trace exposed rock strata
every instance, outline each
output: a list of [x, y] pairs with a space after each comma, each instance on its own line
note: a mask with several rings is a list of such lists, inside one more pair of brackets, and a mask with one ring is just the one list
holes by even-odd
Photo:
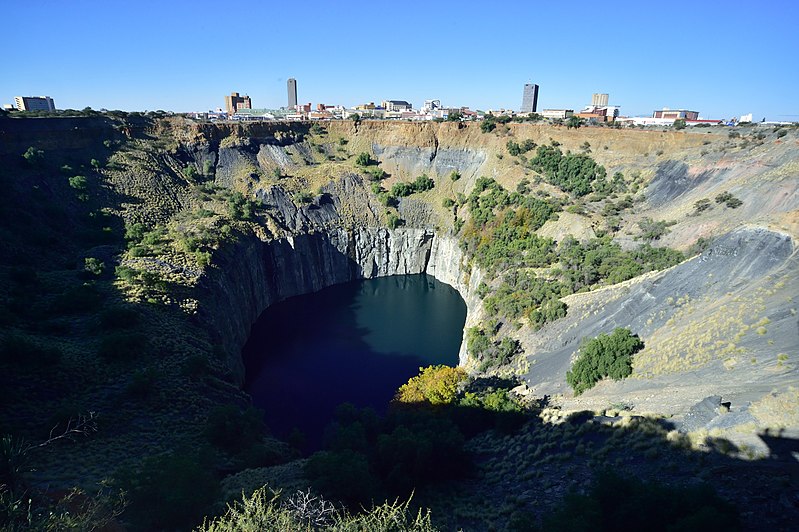
[[[207, 318], [212, 325], [217, 341], [228, 355], [229, 364], [239, 382], [243, 382], [244, 370], [239, 351], [249, 335], [251, 325], [264, 310], [274, 303], [296, 295], [310, 293], [332, 285], [358, 279], [397, 275], [426, 273], [457, 289], [467, 303], [467, 326], [474, 324], [480, 311], [475, 289], [481, 279], [478, 271], [468, 275], [463, 271], [464, 258], [456, 240], [438, 235], [429, 230], [410, 228], [389, 229], [380, 227], [364, 227], [350, 230], [336, 228], [320, 232], [299, 234], [267, 242], [251, 237], [219, 254], [217, 274], [209, 276], [204, 282]], [[462, 344], [459, 356], [460, 364], [466, 364], [466, 346]]]

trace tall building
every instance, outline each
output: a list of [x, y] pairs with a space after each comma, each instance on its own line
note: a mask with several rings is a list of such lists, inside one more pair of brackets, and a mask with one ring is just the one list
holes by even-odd
[[292, 78], [287, 79], [288, 103], [288, 109], [294, 109], [297, 105], [297, 84], [296, 79]]
[[607, 93], [594, 93], [592, 96], [592, 106], [597, 107], [603, 107], [608, 106], [609, 96]]
[[537, 111], [537, 103], [539, 86], [536, 84], [524, 84], [523, 100], [521, 110], [522, 113], [532, 113]]
[[29, 96], [28, 97], [22, 96], [15, 96], [15, 102], [16, 108], [21, 111], [55, 111], [55, 107], [53, 99], [48, 96], [41, 96], [37, 97]]
[[230, 96], [226, 96], [225, 99], [226, 109], [229, 116], [231, 116], [236, 113], [240, 109], [252, 109], [251, 99], [248, 95], [240, 96], [238, 92], [232, 92]]

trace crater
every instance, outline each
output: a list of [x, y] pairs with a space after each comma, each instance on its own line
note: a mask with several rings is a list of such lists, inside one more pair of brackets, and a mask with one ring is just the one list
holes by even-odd
[[315, 293], [294, 297], [271, 306], [257, 320], [242, 353], [246, 369], [245, 390], [251, 395], [254, 405], [264, 411], [266, 424], [278, 437], [294, 439], [301, 433], [307, 451], [320, 447], [324, 429], [330, 421], [337, 406], [346, 402], [359, 407], [370, 407], [379, 412], [384, 411], [399, 386], [418, 373], [420, 367], [440, 364], [457, 365], [467, 306], [456, 290], [428, 275], [421, 274], [352, 281], [326, 288]]

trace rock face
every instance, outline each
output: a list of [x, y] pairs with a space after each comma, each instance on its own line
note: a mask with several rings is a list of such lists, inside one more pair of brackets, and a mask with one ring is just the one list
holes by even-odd
[[[439, 236], [429, 230], [409, 228], [389, 229], [381, 227], [365, 227], [351, 230], [333, 228], [318, 232], [302, 233], [267, 242], [251, 237], [218, 254], [216, 274], [207, 277], [203, 283], [207, 312], [204, 316], [214, 331], [216, 341], [228, 355], [228, 363], [239, 383], [243, 382], [244, 372], [240, 351], [250, 332], [251, 325], [269, 305], [290, 297], [313, 292], [332, 285], [358, 279], [395, 275], [427, 273], [457, 289], [467, 303], [467, 327], [475, 323], [480, 305], [475, 293], [480, 280], [479, 272], [464, 273], [462, 253], [455, 239]], [[465, 345], [461, 345], [459, 363], [466, 363]]]
[[384, 146], [373, 142], [372, 149], [376, 157], [381, 160], [383, 165], [390, 173], [399, 172], [408, 175], [418, 175], [424, 173], [432, 173], [439, 176], [449, 175], [453, 171], [457, 171], [467, 178], [475, 177], [477, 173], [486, 161], [486, 152], [468, 148], [415, 147], [417, 146]]

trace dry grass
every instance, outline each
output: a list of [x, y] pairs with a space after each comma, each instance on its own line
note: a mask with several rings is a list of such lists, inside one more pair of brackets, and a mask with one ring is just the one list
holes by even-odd
[[764, 427], [772, 429], [780, 429], [788, 427], [795, 427], [799, 426], [799, 387], [790, 386], [785, 390], [778, 392], [772, 392], [764, 396], [759, 400], [751, 405], [750, 411]]

